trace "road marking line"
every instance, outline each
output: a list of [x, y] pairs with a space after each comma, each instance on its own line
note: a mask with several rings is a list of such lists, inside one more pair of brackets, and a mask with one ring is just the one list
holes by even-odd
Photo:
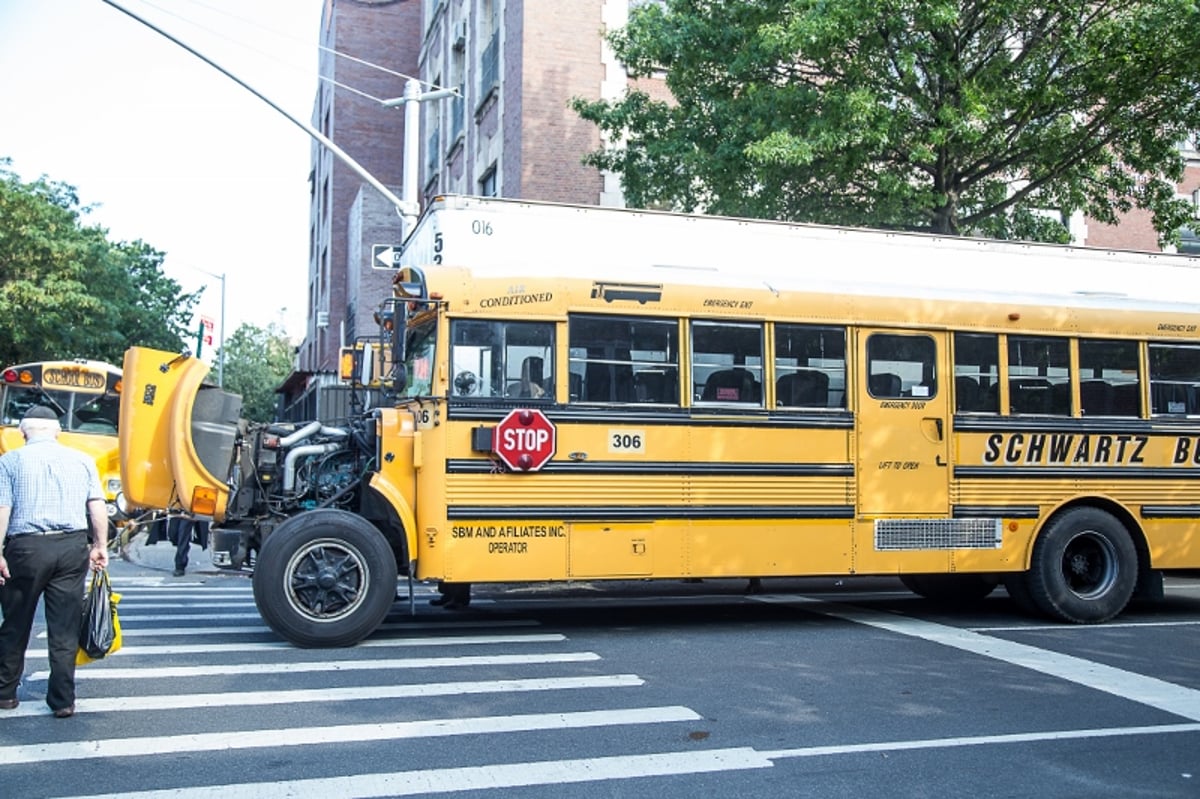
[[[200, 635], [225, 635], [230, 636], [271, 634], [270, 628], [265, 625], [243, 625], [196, 627], [179, 626], [165, 627], [138, 627], [136, 622], [144, 621], [146, 617], [136, 617], [132, 622], [122, 613], [121, 618], [123, 640], [132, 637], [178, 637]], [[493, 620], [434, 622], [405, 622], [385, 623], [376, 628], [376, 632], [431, 630], [461, 630], [473, 627], [479, 627], [488, 629], [538, 627], [541, 623], [532, 619]], [[37, 634], [36, 639], [46, 640], [47, 632], [43, 630]], [[180, 616], [168, 616], [163, 620], [179, 620]]]
[[[457, 636], [422, 638], [373, 638], [362, 641], [355, 645], [355, 649], [372, 648], [508, 644], [523, 643], [544, 643], [565, 641], [566, 637], [561, 634], [528, 634], [508, 636], [499, 635]], [[245, 642], [226, 644], [217, 643], [188, 645], [143, 645], [123, 646], [113, 657], [153, 655], [202, 654], [280, 650], [297, 650], [292, 644], [285, 642]], [[27, 658], [47, 657], [47, 649], [27, 649]]]
[[922, 739], [858, 744], [819, 746], [763, 752], [764, 756], [775, 759], [868, 753], [904, 751], [986, 745], [994, 745], [1146, 735], [1193, 733], [1200, 732], [1200, 723], [1050, 731], [957, 737], [937, 739]]
[[295, 799], [327, 799], [331, 797], [354, 797], [358, 799], [460, 792], [479, 790], [565, 784], [768, 768], [774, 765], [748, 747], [705, 751], [631, 755], [423, 770], [339, 777], [158, 790], [100, 795], [88, 795], [88, 799], [258, 799], [264, 796], [286, 796]]
[[[237, 675], [385, 670], [404, 670], [432, 668], [527, 665], [593, 662], [601, 659], [598, 654], [591, 652], [516, 654], [467, 656], [436, 658], [380, 659], [275, 663], [222, 664], [202, 666], [147, 667], [111, 667], [105, 663], [78, 669], [75, 681], [146, 679], [221, 676], [227, 676], [232, 669]], [[49, 671], [37, 671], [28, 676], [29, 680], [47, 680]]]
[[376, 799], [384, 797], [455, 793], [477, 790], [541, 786], [772, 768], [777, 759], [826, 756], [963, 746], [1200, 732], [1200, 723], [1163, 726], [1055, 731], [1039, 733], [886, 742], [838, 746], [821, 746], [765, 752], [743, 747], [687, 752], [637, 754], [550, 761], [539, 761], [280, 781], [187, 787], [60, 798], [65, 799], [259, 799], [263, 796], [287, 796], [293, 799], [326, 799], [331, 796]]
[[[450, 719], [435, 719], [374, 724], [303, 727], [109, 739], [7, 746], [0, 747], [0, 765], [121, 757], [148, 756], [159, 757], [172, 754], [321, 745], [423, 738], [465, 735], [484, 735], [528, 731], [560, 730], [615, 726], [654, 724], [701, 720], [700, 716], [685, 706], [656, 707]], [[267, 791], [264, 795], [279, 795], [279, 791]]]
[[[330, 687], [307, 689], [208, 693], [117, 696], [77, 700], [77, 706], [80, 713], [174, 710], [194, 708], [257, 706], [335, 701], [339, 702], [497, 693], [538, 692], [585, 689], [608, 689], [642, 686], [645, 680], [631, 674], [575, 677], [530, 678], [376, 686]], [[4, 717], [46, 715], [45, 708], [23, 705]]]
[[137, 584], [129, 584], [112, 577], [111, 582], [113, 589], [123, 594], [150, 597], [164, 597], [174, 595], [183, 597], [210, 596], [214, 594], [226, 594], [236, 596], [253, 597], [253, 592], [251, 586], [231, 587], [224, 587], [205, 584], [182, 584], [149, 586]]
[[[995, 632], [1054, 631], [1060, 632], [1087, 631], [1093, 631], [1097, 629], [1095, 625], [1078, 625], [1064, 624], [1052, 625], [1032, 624], [1028, 625], [996, 626], [976, 626], [965, 628], [974, 632], [986, 633]], [[1099, 629], [1104, 630], [1112, 629], [1167, 627], [1183, 627], [1200, 625], [1200, 620], [1193, 621], [1134, 622], [1107, 622]]]
[[[255, 604], [252, 600], [234, 601], [214, 601], [198, 597], [193, 597], [176, 601], [159, 601], [159, 598], [149, 599], [138, 597], [128, 597], [118, 590], [122, 597], [121, 610], [152, 610], [201, 608], [206, 611], [210, 609], [223, 608], [256, 608]], [[182, 618], [187, 618], [189, 614], [181, 614]]]
[[[1081, 658], [941, 624], [889, 613], [880, 612], [809, 598], [792, 599], [813, 612], [893, 632], [1009, 663], [1145, 705], [1194, 721], [1200, 721], [1200, 691], [1158, 679]], [[765, 601], [788, 602], [778, 596]]]

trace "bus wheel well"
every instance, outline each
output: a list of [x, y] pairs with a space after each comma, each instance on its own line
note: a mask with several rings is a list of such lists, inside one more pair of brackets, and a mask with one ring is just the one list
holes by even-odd
[[395, 556], [398, 574], [406, 574], [409, 568], [410, 558], [408, 539], [402, 519], [394, 507], [375, 491], [368, 488], [363, 494], [362, 515], [376, 527], [387, 541]]

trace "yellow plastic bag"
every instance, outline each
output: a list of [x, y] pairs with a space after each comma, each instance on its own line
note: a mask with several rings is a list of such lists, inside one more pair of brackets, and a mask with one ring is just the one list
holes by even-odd
[[122, 644], [121, 632], [117, 608], [121, 595], [112, 591], [106, 570], [98, 573], [93, 572], [90, 586], [84, 603], [76, 661], [76, 665], [82, 665], [105, 657], [119, 650]]

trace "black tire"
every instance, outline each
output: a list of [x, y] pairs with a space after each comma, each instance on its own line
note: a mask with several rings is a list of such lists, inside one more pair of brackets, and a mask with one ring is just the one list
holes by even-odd
[[1033, 599], [1028, 587], [1028, 574], [1024, 572], [1006, 574], [1003, 581], [1006, 590], [1012, 600], [1023, 613], [1033, 616], [1039, 616], [1042, 612]]
[[264, 620], [276, 633], [298, 647], [341, 647], [355, 645], [379, 626], [392, 606], [396, 593], [397, 569], [394, 553], [384, 536], [369, 522], [350, 513], [332, 508], [304, 512], [284, 522], [265, 539], [256, 562], [252, 581], [256, 604]]
[[1075, 508], [1054, 519], [1036, 541], [1026, 583], [1032, 601], [1041, 612], [1057, 620], [1078, 624], [1100, 623], [1113, 618], [1125, 608], [1132, 596], [1138, 574], [1137, 554], [1129, 533], [1122, 523], [1109, 513], [1095, 508]]
[[980, 601], [992, 593], [999, 581], [992, 575], [965, 573], [963, 574], [909, 574], [901, 575], [900, 579], [904, 586], [917, 595], [936, 602], [950, 604], [962, 604]]

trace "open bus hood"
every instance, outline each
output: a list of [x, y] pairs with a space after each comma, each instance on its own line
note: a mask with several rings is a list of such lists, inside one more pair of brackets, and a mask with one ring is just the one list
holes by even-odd
[[[229, 496], [228, 477], [241, 427], [241, 397], [202, 382], [210, 370], [207, 364], [193, 357], [136, 346], [125, 353], [120, 411], [120, 463], [123, 489], [129, 505], [149, 509], [175, 508], [222, 521]], [[201, 496], [209, 498], [203, 504], [197, 500]]]

